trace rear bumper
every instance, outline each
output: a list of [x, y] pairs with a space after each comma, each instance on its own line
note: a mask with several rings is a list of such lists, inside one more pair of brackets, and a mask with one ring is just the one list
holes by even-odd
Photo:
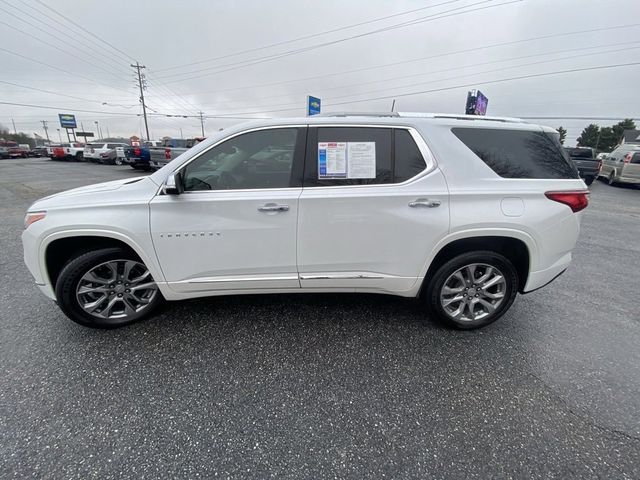
[[569, 252], [564, 255], [551, 266], [543, 270], [529, 272], [528, 280], [523, 290], [523, 293], [528, 293], [543, 287], [549, 284], [563, 273], [568, 267], [571, 262], [572, 256], [571, 252]]

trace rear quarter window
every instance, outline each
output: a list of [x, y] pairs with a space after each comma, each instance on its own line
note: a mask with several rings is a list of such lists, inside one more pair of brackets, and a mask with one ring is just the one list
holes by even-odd
[[579, 178], [577, 170], [564, 154], [558, 139], [541, 131], [535, 131], [485, 128], [453, 128], [452, 133], [467, 147], [499, 176], [505, 178], [554, 179]]

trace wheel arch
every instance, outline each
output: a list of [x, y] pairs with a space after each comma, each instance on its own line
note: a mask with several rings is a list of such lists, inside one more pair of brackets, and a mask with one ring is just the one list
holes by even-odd
[[460, 254], [472, 251], [483, 250], [493, 251], [504, 256], [512, 262], [518, 275], [518, 291], [523, 292], [530, 272], [534, 263], [537, 250], [533, 239], [523, 232], [515, 231], [495, 232], [466, 232], [444, 239], [433, 251], [428, 262], [423, 269], [423, 278], [422, 285], [433, 275], [438, 268], [452, 258]]
[[130, 238], [117, 232], [97, 230], [57, 232], [45, 238], [40, 247], [40, 268], [49, 284], [53, 288], [62, 269], [69, 260], [79, 254], [89, 251], [103, 248], [118, 247], [127, 250], [139, 258], [149, 269], [159, 286], [164, 277], [154, 258], [146, 253], [140, 245]]

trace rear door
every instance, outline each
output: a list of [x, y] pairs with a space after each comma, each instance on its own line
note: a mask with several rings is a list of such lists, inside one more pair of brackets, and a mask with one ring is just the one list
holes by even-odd
[[298, 229], [298, 265], [301, 287], [306, 288], [331, 289], [360, 289], [399, 292], [410, 290], [415, 284], [427, 257], [437, 240], [447, 233], [449, 223], [448, 194], [443, 175], [434, 166], [430, 152], [417, 132], [407, 128], [344, 126], [309, 127], [303, 192], [300, 198]]

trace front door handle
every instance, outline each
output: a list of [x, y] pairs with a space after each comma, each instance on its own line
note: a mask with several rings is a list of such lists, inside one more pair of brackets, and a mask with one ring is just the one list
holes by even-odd
[[287, 211], [289, 210], [289, 206], [284, 204], [267, 203], [258, 207], [258, 211], [265, 212], [274, 212]]
[[431, 208], [438, 207], [441, 205], [441, 201], [437, 200], [431, 200], [424, 198], [419, 198], [414, 201], [410, 202], [409, 202], [408, 206], [414, 208], [422, 207]]

